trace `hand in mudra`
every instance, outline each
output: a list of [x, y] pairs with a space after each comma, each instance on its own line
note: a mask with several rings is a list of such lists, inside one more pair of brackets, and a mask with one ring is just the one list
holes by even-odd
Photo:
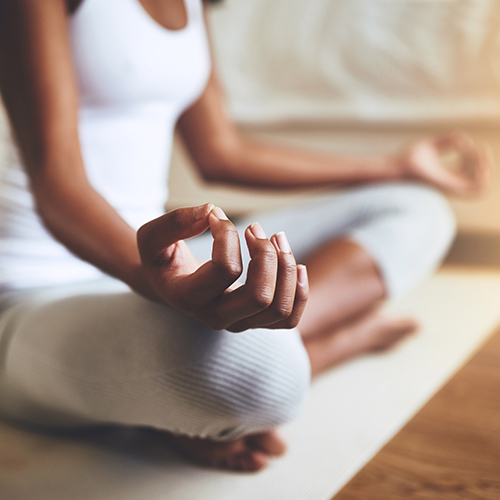
[[[220, 209], [208, 204], [200, 207], [181, 208], [168, 213], [142, 226], [137, 233], [138, 245], [143, 265], [152, 286], [163, 301], [181, 312], [194, 318], [212, 329], [227, 329], [235, 332], [257, 327], [274, 328], [292, 328], [298, 324], [308, 297], [308, 285], [305, 267], [297, 265], [283, 234], [273, 235], [269, 240], [258, 224], [253, 224], [246, 229], [245, 236], [251, 258], [245, 284], [240, 284], [236, 282], [242, 271], [241, 254], [237, 230]], [[210, 227], [214, 240], [211, 260], [200, 265], [193, 256], [183, 240], [201, 233]]]
[[[449, 193], [466, 196], [479, 193], [489, 184], [494, 164], [493, 156], [489, 147], [484, 143], [476, 143], [466, 134], [462, 132], [452, 132], [446, 134], [418, 141], [402, 153], [398, 158], [398, 162], [403, 172], [403, 177], [425, 182]], [[446, 161], [447, 154], [450, 161]]]

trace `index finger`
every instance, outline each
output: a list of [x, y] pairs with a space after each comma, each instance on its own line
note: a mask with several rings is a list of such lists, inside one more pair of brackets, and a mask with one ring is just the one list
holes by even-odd
[[203, 306], [213, 301], [238, 279], [243, 270], [238, 232], [235, 227], [220, 208], [216, 207], [211, 212], [209, 218], [209, 224], [214, 240], [211, 260], [206, 262], [193, 273], [185, 278], [183, 292], [189, 296], [192, 303]]

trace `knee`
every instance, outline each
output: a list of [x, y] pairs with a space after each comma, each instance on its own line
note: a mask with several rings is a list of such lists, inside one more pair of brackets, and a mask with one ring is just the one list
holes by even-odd
[[373, 257], [381, 271], [390, 297], [396, 297], [406, 293], [436, 270], [447, 252], [455, 236], [456, 224], [454, 215], [446, 198], [436, 190], [415, 184], [392, 184], [371, 187], [369, 193], [371, 197], [371, 222], [354, 230], [353, 236]]
[[407, 191], [404, 195], [405, 201], [405, 208], [407, 212], [409, 224], [412, 230], [419, 233], [421, 244], [425, 246], [425, 250], [429, 253], [429, 258], [433, 260], [439, 261], [444, 257], [450, 246], [456, 234], [456, 218], [448, 201], [441, 193], [434, 189], [428, 187], [415, 185], [407, 187]]
[[[250, 404], [242, 416], [250, 423], [260, 421], [261, 427], [272, 428], [292, 420], [299, 412], [303, 406], [308, 394], [310, 385], [310, 366], [309, 359], [301, 341], [298, 332], [281, 331], [273, 333], [274, 339], [267, 344], [266, 355], [259, 365], [255, 365], [252, 359], [249, 364], [252, 368], [251, 382], [247, 388], [247, 399]], [[244, 370], [241, 375], [248, 380], [248, 378]], [[270, 331], [264, 331], [263, 335], [269, 336]], [[291, 336], [296, 336], [292, 341]]]
[[395, 228], [399, 234], [400, 242], [399, 255], [394, 258], [394, 262], [388, 266], [392, 272], [388, 272], [391, 295], [398, 296], [405, 293], [421, 282], [435, 271], [442, 261], [449, 249], [454, 238], [456, 230], [456, 223], [454, 214], [446, 198], [436, 190], [424, 186], [412, 185], [404, 185], [398, 194], [394, 220]]
[[308, 358], [297, 331], [252, 330], [237, 336], [234, 343], [230, 341], [216, 362], [204, 367], [204, 392], [203, 397], [206, 401], [205, 408], [210, 408], [209, 413], [210, 430], [207, 438], [223, 440], [274, 428], [293, 419], [304, 405], [309, 390], [310, 380], [310, 367]]

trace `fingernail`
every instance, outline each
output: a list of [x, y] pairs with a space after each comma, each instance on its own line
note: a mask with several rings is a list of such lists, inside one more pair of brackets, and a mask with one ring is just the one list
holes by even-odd
[[218, 207], [216, 207], [212, 209], [212, 214], [217, 218], [220, 220], [229, 220], [228, 218], [222, 209]]
[[291, 253], [291, 249], [285, 233], [284, 232], [280, 232], [276, 234], [276, 240], [279, 248], [282, 252], [287, 253]]
[[196, 221], [198, 221], [206, 217], [209, 213], [212, 210], [213, 206], [210, 202], [205, 204], [200, 206], [195, 209], [193, 213], [195, 222]]
[[305, 265], [298, 265], [297, 268], [297, 279], [300, 285], [303, 286], [307, 285], [308, 281], [308, 278], [307, 269]]
[[258, 222], [254, 223], [250, 226], [250, 229], [254, 236], [259, 239], [267, 239], [267, 235], [266, 234]]

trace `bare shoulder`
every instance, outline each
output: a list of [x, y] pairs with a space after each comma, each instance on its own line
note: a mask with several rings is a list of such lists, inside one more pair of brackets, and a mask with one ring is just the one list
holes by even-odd
[[55, 151], [69, 144], [75, 144], [74, 150], [77, 155], [77, 92], [74, 78], [68, 30], [68, 5], [66, 0], [0, 0], [0, 91], [28, 173], [38, 171], [41, 164], [58, 155]]

